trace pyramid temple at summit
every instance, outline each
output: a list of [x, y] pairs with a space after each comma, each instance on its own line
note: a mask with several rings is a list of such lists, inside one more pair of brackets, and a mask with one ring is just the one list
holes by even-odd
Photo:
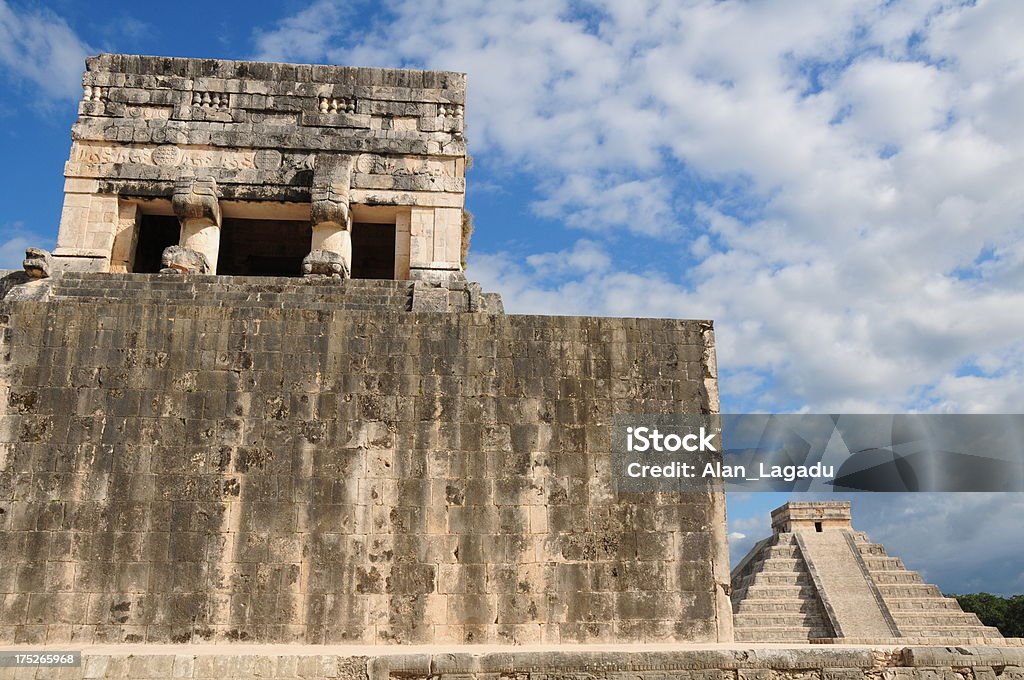
[[982, 643], [1003, 638], [997, 629], [983, 625], [974, 613], [964, 613], [955, 599], [944, 597], [937, 586], [925, 583], [918, 573], [906, 569], [901, 559], [888, 555], [884, 547], [852, 528], [850, 503], [845, 501], [825, 502], [789, 502], [771, 513], [773, 535], [757, 543], [731, 573], [735, 639], [739, 641], [776, 642], [819, 642], [874, 643], [889, 639], [913, 640], [922, 643], [948, 644], [970, 641]]

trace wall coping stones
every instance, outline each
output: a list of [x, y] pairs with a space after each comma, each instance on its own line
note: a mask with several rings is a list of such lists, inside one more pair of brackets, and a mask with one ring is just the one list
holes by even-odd
[[835, 647], [821, 650], [810, 647], [742, 647], [718, 645], [711, 647], [677, 649], [604, 647], [602, 652], [579, 649], [524, 648], [513, 651], [484, 651], [454, 646], [441, 653], [437, 648], [413, 648], [409, 650], [330, 648], [290, 645], [244, 646], [154, 646], [84, 647], [81, 667], [16, 675], [13, 669], [0, 669], [0, 678], [14, 677], [135, 678], [207, 678], [266, 677], [345, 678], [349, 680], [386, 680], [395, 676], [405, 678], [498, 678], [573, 674], [577, 676], [620, 678], [623, 673], [656, 674], [665, 671], [676, 677], [755, 679], [773, 677], [802, 677], [807, 671], [826, 680], [850, 680], [877, 677], [892, 680], [961, 677], [969, 672], [974, 678], [1019, 677], [1024, 659], [1024, 650], [927, 647]]
[[270, 306], [307, 308], [340, 307], [383, 307], [398, 311], [447, 313], [452, 312], [494, 314], [504, 313], [500, 295], [482, 292], [479, 284], [461, 280], [454, 280], [437, 283], [403, 280], [351, 279], [340, 280], [297, 277], [253, 277], [200, 274], [142, 274], [65, 271], [41, 280], [28, 279], [23, 272], [15, 272], [3, 277], [0, 271], [0, 300], [12, 302], [70, 298], [87, 300], [138, 301], [144, 304], [201, 303], [219, 304], [226, 301]]
[[[182, 88], [186, 83], [174, 82], [172, 78], [193, 79], [234, 80], [318, 83], [352, 87], [375, 87], [377, 92], [390, 94], [389, 99], [401, 101], [410, 96], [407, 90], [444, 90], [447, 96], [443, 99], [452, 103], [464, 103], [466, 74], [461, 72], [320, 65], [195, 58], [172, 57], [103, 53], [86, 59], [86, 82], [90, 81], [90, 74], [111, 73], [115, 74], [160, 76], [165, 79], [165, 87]], [[206, 82], [198, 85], [211, 89], [216, 85], [223, 87], [227, 84]]]

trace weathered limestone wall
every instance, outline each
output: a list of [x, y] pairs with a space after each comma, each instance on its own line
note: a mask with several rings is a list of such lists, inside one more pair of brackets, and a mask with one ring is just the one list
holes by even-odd
[[[397, 226], [397, 256], [404, 270], [460, 270], [462, 210], [465, 190], [466, 142], [463, 133], [466, 76], [461, 73], [284, 64], [106, 54], [88, 59], [83, 77], [84, 94], [65, 172], [65, 198], [56, 252], [59, 263], [73, 262], [75, 269], [129, 271], [140, 212], [169, 215], [169, 201], [176, 179], [193, 176], [213, 179], [226, 215], [240, 216], [248, 202], [293, 204], [279, 219], [310, 219], [309, 205], [318, 185], [334, 185], [337, 196], [328, 191], [323, 198], [345, 204], [396, 209], [386, 218]], [[338, 156], [346, 160], [343, 174], [317, 179], [317, 167]], [[263, 218], [276, 216], [272, 206], [254, 216]]]
[[712, 335], [708, 322], [406, 312], [414, 283], [77, 274], [17, 286], [0, 305], [0, 637], [5, 643], [239, 641], [329, 643], [544, 643], [729, 639], [731, 622], [725, 590], [727, 563], [722, 495], [637, 494], [617, 497], [610, 485], [610, 426], [612, 414], [717, 410]]

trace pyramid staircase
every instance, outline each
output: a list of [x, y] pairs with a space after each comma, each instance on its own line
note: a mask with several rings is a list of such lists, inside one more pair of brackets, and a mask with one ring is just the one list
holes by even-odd
[[940, 641], [971, 639], [997, 640], [1003, 637], [996, 628], [983, 625], [975, 613], [963, 612], [956, 599], [944, 597], [937, 586], [925, 583], [917, 572], [907, 569], [900, 558], [888, 556], [883, 545], [871, 542], [864, 532], [852, 532], [860, 556], [866, 567], [902, 637]]
[[924, 583], [919, 574], [906, 569], [901, 559], [889, 556], [882, 545], [872, 543], [864, 533], [852, 530], [849, 502], [788, 503], [772, 513], [773, 536], [758, 543], [731, 573], [735, 641], [764, 642], [868, 643], [889, 642], [932, 644], [999, 644], [1004, 640], [996, 628], [984, 626], [973, 613], [964, 613], [954, 599], [944, 597], [936, 586]]
[[732, 577], [732, 602], [734, 617], [734, 633], [736, 641], [789, 642], [807, 642], [811, 640], [832, 637], [833, 633], [826, 612], [817, 596], [813, 582], [793, 534], [787, 533], [774, 535], [759, 549], [751, 552], [752, 559], [741, 565]]

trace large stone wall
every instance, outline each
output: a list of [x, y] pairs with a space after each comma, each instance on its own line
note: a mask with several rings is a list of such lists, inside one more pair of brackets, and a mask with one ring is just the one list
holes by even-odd
[[712, 333], [709, 322], [409, 312], [413, 283], [86, 274], [65, 275], [14, 287], [0, 307], [0, 641], [10, 643], [239, 641], [329, 643], [546, 643], [731, 639], [723, 495], [615, 494], [610, 483], [610, 426], [612, 414], [717, 410]]

